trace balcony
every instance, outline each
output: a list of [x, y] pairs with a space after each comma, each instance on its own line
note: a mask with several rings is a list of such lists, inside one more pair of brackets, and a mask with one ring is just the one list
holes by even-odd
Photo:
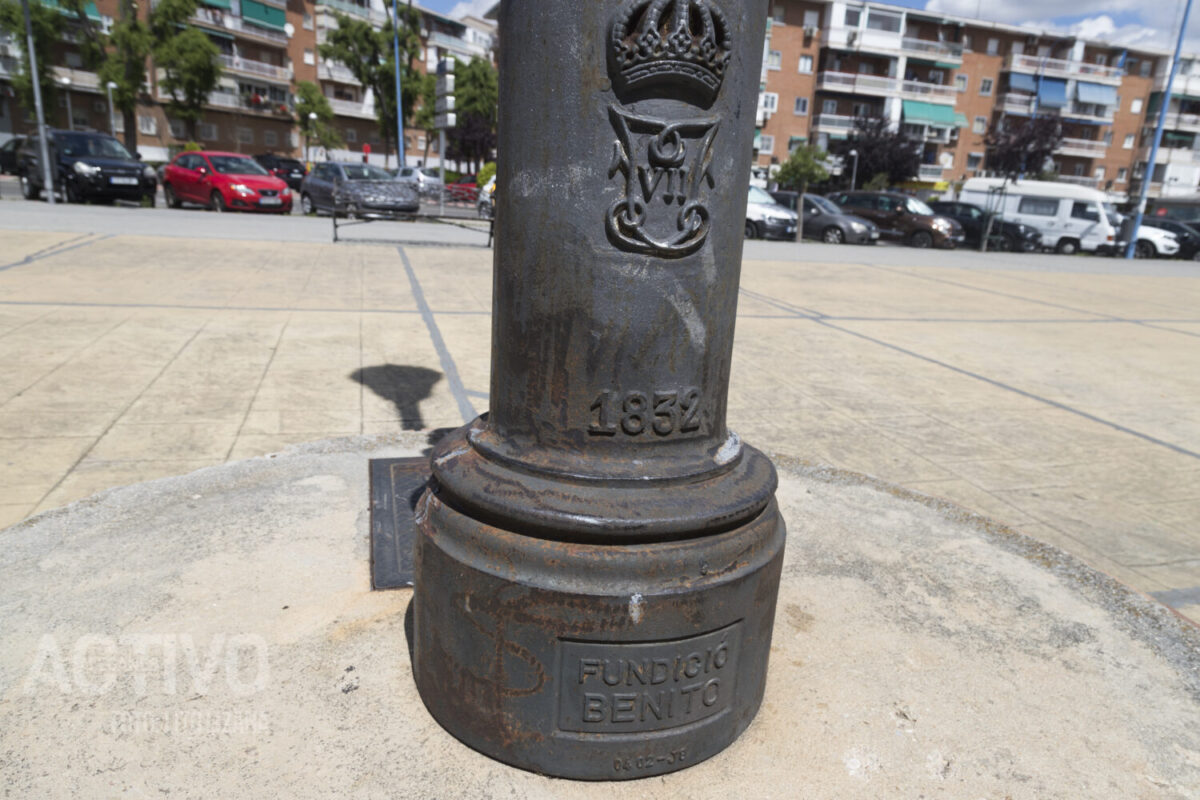
[[1102, 141], [1073, 138], [1064, 138], [1054, 152], [1060, 154], [1068, 156], [1076, 156], [1088, 158], [1101, 158], [1106, 155], [1108, 146]]
[[473, 56], [486, 57], [488, 52], [484, 47], [478, 44], [469, 42], [463, 39], [440, 32], [434, 31], [429, 34], [427, 41], [427, 45], [441, 48], [455, 52]]
[[831, 91], [882, 96], [893, 96], [898, 89], [900, 83], [897, 79], [871, 75], [834, 72], [820, 72], [817, 77], [817, 90], [824, 91]]
[[958, 44], [924, 40], [915, 38], [903, 37], [901, 41], [901, 49], [907, 54], [940, 61], [961, 63], [963, 52], [962, 46]]
[[246, 37], [259, 41], [277, 45], [286, 46], [288, 42], [288, 36], [283, 32], [245, 22], [241, 17], [216, 9], [202, 7], [197, 9], [191, 20], [200, 25], [224, 30], [233, 31]]
[[318, 68], [318, 75], [319, 79], [351, 84], [356, 86], [360, 85], [354, 74], [350, 69], [339, 63], [322, 61]]
[[366, 101], [350, 101], [331, 98], [328, 98], [330, 104], [336, 115], [375, 120], [376, 118], [375, 109], [373, 107], [367, 107]]
[[289, 84], [292, 77], [292, 69], [280, 67], [262, 62], [235, 56], [220, 55], [219, 60], [223, 67], [229, 71]]
[[367, 20], [373, 23], [381, 25], [389, 20], [389, 15], [366, 6], [362, 6], [347, 0], [319, 0], [316, 5], [318, 11], [322, 10], [341, 13]]
[[[1190, 166], [1200, 165], [1200, 151], [1187, 147], [1170, 147], [1160, 146], [1156, 159], [1156, 165], [1171, 164]], [[1149, 146], [1139, 149], [1139, 160], [1148, 162], [1150, 150]]]
[[101, 93], [101, 83], [97, 73], [65, 67], [54, 67], [54, 71], [59, 83], [66, 79], [70, 80], [70, 90], [75, 91], [84, 91]]
[[1083, 104], [1076, 101], [1071, 101], [1066, 108], [1060, 111], [1061, 116], [1101, 123], [1112, 123], [1114, 116], [1114, 112], [1112, 107]]
[[856, 118], [852, 116], [837, 115], [831, 114], [818, 114], [813, 121], [813, 129], [818, 132], [841, 134], [847, 134], [855, 129]]
[[1028, 116], [1038, 112], [1050, 114], [1056, 113], [1060, 116], [1086, 122], [1109, 123], [1113, 122], [1113, 111], [1111, 107], [1083, 104], [1072, 100], [1065, 108], [1059, 109], [1039, 107], [1035, 96], [1023, 94], [1005, 94], [999, 96], [996, 105], [998, 110], [1007, 113]]
[[924, 181], [941, 181], [945, 170], [943, 166], [936, 164], [923, 164], [919, 166], [918, 179]]
[[996, 105], [1001, 112], [1022, 115], [1031, 115], [1036, 109], [1036, 99], [1033, 95], [1015, 94], [1003, 94], [998, 97]]
[[901, 83], [900, 88], [901, 95], [907, 98], [936, 103], [943, 103], [954, 105], [959, 93], [955, 87], [917, 81], [906, 80]]
[[[1176, 130], [1192, 132], [1200, 132], [1200, 115], [1195, 114], [1173, 113], [1169, 112], [1166, 116], [1165, 125], [1165, 130]], [[1151, 124], [1156, 123], [1157, 118], [1155, 114], [1151, 114], [1148, 121]]]
[[[1178, 74], [1172, 84], [1172, 95], [1200, 96], [1200, 74], [1184, 75]], [[1161, 92], [1165, 91], [1168, 73], [1158, 75], [1155, 81], [1155, 91]], [[1193, 66], [1193, 71], [1197, 68]]]
[[1020, 54], [1005, 58], [1003, 69], [1013, 71], [1045, 75], [1051, 77], [1082, 79], [1088, 81], [1108, 83], [1119, 85], [1123, 76], [1122, 71], [1116, 68], [1078, 61], [1072, 61]]
[[19, 59], [14, 57], [4, 56], [0, 56], [0, 78], [10, 78], [18, 74], [21, 69]]

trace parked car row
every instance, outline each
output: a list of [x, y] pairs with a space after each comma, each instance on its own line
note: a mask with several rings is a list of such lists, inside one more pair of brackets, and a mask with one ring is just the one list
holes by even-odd
[[105, 134], [47, 129], [46, 140], [52, 185], [47, 187], [42, 163], [41, 138], [36, 135], [25, 138], [17, 147], [13, 158], [15, 172], [19, 176], [22, 194], [26, 199], [36, 200], [46, 191], [58, 192], [69, 202], [91, 202], [109, 203], [119, 200], [154, 203], [157, 191], [158, 177], [153, 168], [140, 162], [140, 156], [131, 154], [113, 137]]
[[[802, 235], [831, 243], [875, 243], [880, 237], [918, 247], [980, 247], [986, 237], [988, 249], [1030, 253], [1051, 250], [1067, 255], [1082, 251], [1113, 255], [1125, 253], [1128, 233], [1126, 222], [1100, 191], [1060, 183], [976, 178], [965, 181], [958, 200], [926, 202], [904, 193], [865, 191], [838, 191], [826, 197], [805, 194], [802, 224], [796, 210], [801, 198], [797, 192], [768, 192], [751, 185], [746, 216], [746, 238], [794, 239], [798, 228]], [[1200, 230], [1179, 221], [1147, 217], [1140, 229], [1134, 251], [1137, 258], [1172, 257], [1200, 260]]]

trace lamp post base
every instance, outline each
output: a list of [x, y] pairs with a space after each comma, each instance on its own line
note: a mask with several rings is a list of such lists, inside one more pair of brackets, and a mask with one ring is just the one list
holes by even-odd
[[785, 538], [784, 524], [774, 500], [752, 521], [723, 533], [663, 543], [607, 545], [549, 541], [496, 528], [466, 516], [442, 502], [435, 489], [425, 493], [417, 508], [414, 613], [414, 675], [424, 704], [443, 727], [470, 747], [508, 764], [551, 776], [587, 780], [622, 780], [664, 774], [698, 763], [724, 749], [749, 725], [762, 701]]

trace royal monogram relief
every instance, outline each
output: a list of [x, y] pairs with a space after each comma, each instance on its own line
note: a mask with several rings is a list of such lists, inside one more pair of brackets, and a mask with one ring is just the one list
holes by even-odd
[[710, 213], [701, 194], [716, 187], [712, 173], [713, 143], [718, 127], [718, 119], [694, 119], [673, 122], [635, 115], [613, 106], [609, 116], [617, 135], [609, 177], [624, 176], [624, 192], [609, 209], [606, 219], [607, 233], [616, 245], [630, 251], [663, 257], [680, 257], [693, 253], [702, 246], [710, 230]]

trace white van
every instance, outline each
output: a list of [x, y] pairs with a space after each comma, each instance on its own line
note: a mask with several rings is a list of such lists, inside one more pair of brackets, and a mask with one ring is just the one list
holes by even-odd
[[970, 178], [964, 184], [958, 200], [1000, 213], [1008, 221], [1023, 223], [1037, 229], [1042, 235], [1042, 245], [1063, 254], [1072, 254], [1080, 250], [1091, 251], [1110, 249], [1116, 246], [1118, 232], [1105, 213], [1106, 194], [1094, 189], [1065, 183], [1025, 180], [1008, 182], [1001, 178]]

